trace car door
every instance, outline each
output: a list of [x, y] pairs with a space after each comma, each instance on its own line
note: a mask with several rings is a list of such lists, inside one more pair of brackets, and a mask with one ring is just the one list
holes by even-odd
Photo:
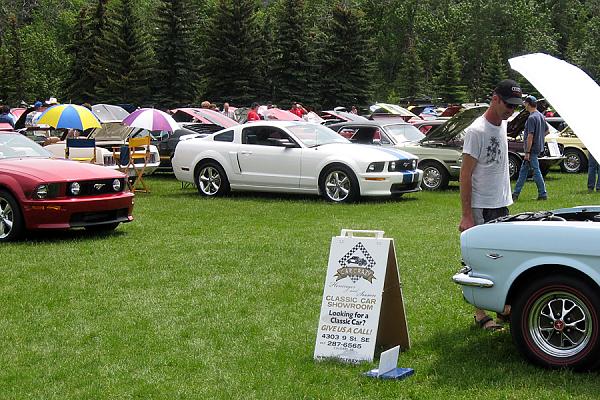
[[242, 129], [242, 141], [238, 153], [238, 159], [243, 183], [250, 186], [280, 188], [298, 188], [300, 181], [302, 148], [283, 130], [277, 127], [269, 126], [250, 126]]

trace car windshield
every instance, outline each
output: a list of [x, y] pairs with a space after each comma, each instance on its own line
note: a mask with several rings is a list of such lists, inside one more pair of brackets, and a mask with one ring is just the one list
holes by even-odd
[[415, 127], [409, 124], [395, 124], [393, 125], [386, 125], [385, 128], [388, 133], [393, 136], [397, 143], [409, 142], [413, 142], [421, 140], [426, 136]]
[[0, 159], [33, 157], [51, 157], [52, 154], [31, 140], [19, 134], [0, 134]]
[[302, 143], [308, 147], [314, 147], [327, 144], [336, 143], [349, 143], [349, 141], [332, 130], [322, 125], [310, 124], [300, 124], [288, 126], [288, 128]]

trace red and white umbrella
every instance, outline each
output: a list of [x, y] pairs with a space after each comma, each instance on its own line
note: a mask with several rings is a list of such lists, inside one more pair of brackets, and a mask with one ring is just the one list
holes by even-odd
[[159, 110], [151, 108], [144, 108], [135, 111], [121, 121], [127, 126], [145, 129], [149, 131], [165, 131], [172, 132], [179, 128], [179, 126], [175, 120], [168, 114]]

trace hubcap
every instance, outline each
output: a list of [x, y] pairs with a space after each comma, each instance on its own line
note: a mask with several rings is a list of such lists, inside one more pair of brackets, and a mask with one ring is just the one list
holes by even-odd
[[0, 197], [0, 238], [5, 238], [11, 233], [13, 225], [14, 216], [13, 211], [10, 205], [6, 199]]
[[565, 164], [565, 168], [569, 171], [574, 172], [579, 171], [581, 165], [581, 161], [578, 155], [577, 155], [573, 153], [566, 154], [566, 158], [564, 162]]
[[509, 161], [509, 176], [512, 177], [517, 175], [518, 169], [517, 165], [511, 158]]
[[329, 198], [334, 201], [342, 201], [346, 199], [350, 194], [351, 187], [350, 186], [350, 179], [344, 172], [340, 171], [333, 171], [327, 175], [325, 182], [325, 187], [326, 193]]
[[592, 335], [592, 323], [590, 311], [583, 301], [570, 293], [559, 291], [548, 293], [536, 300], [532, 306], [529, 316], [529, 332], [537, 347], [548, 355], [559, 358], [565, 358], [575, 356], [587, 346]]
[[200, 188], [205, 195], [213, 195], [217, 193], [222, 183], [220, 174], [216, 168], [210, 166], [201, 170], [199, 178], [199, 182]]
[[441, 174], [439, 170], [435, 168], [427, 167], [423, 172], [423, 182], [425, 186], [432, 189], [436, 188], [440, 185], [441, 181]]

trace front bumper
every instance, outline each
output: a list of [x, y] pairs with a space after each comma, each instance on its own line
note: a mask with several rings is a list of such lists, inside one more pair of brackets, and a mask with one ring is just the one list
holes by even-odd
[[412, 171], [389, 173], [374, 173], [364, 174], [359, 177], [360, 187], [360, 192], [361, 196], [387, 196], [395, 194], [400, 194], [420, 191], [420, 186], [423, 176], [423, 170], [416, 169]]
[[129, 222], [133, 220], [132, 212], [134, 195], [130, 192], [123, 192], [116, 194], [101, 195], [51, 200], [29, 200], [23, 203], [23, 214], [27, 230], [50, 229], [65, 229], [121, 222]]
[[485, 288], [490, 288], [494, 286], [494, 282], [488, 279], [482, 278], [474, 277], [470, 275], [470, 268], [466, 267], [460, 271], [452, 277], [453, 282], [462, 286], [476, 287]]

